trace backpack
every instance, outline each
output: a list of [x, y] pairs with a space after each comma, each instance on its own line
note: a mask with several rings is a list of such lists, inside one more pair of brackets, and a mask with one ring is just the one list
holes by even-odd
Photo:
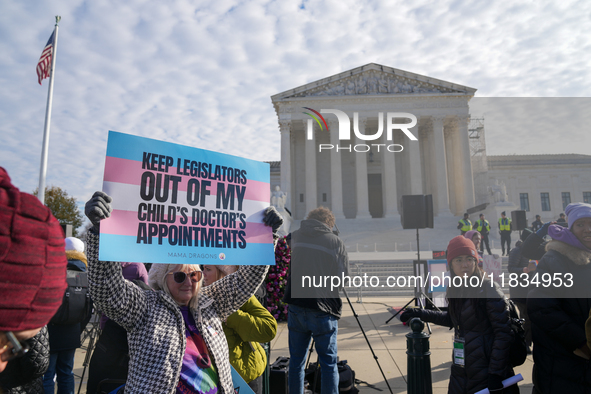
[[[522, 365], [525, 361], [527, 357], [527, 346], [525, 336], [525, 330], [524, 328], [525, 320], [520, 318], [514, 303], [511, 299], [504, 298], [509, 308], [509, 324], [513, 334], [513, 341], [510, 348], [509, 357], [509, 361], [512, 367], [516, 367]], [[481, 299], [481, 304], [483, 309], [485, 308], [484, 304], [486, 300]]]
[[[355, 377], [355, 373], [347, 363], [347, 360], [337, 361], [337, 365], [339, 376], [339, 381], [338, 388], [340, 394], [356, 394], [360, 392], [355, 386], [356, 381]], [[310, 385], [310, 389], [315, 393], [320, 393], [321, 383], [321, 378], [320, 369], [316, 363], [310, 363], [309, 366], [305, 371], [305, 377]], [[314, 386], [314, 382], [316, 382], [316, 386], [314, 390]]]
[[92, 308], [90, 297], [88, 282], [88, 274], [75, 265], [68, 262], [66, 279], [67, 283], [67, 287], [64, 294], [62, 304], [49, 323], [59, 325], [71, 325], [82, 322], [90, 316]]
[[527, 357], [527, 348], [524, 325], [525, 321], [524, 319], [520, 319], [515, 305], [511, 299], [507, 299], [509, 307], [509, 323], [514, 335], [514, 339], [510, 351], [509, 360], [512, 366], [515, 367], [522, 365], [525, 361]]

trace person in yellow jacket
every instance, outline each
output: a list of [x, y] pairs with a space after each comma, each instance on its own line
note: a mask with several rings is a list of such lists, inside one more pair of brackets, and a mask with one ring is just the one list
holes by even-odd
[[465, 212], [463, 219], [458, 222], [458, 224], [457, 229], [461, 230], [461, 235], [463, 235], [467, 232], [471, 230], [472, 230], [472, 223], [469, 219], [469, 214]]
[[[229, 316], [222, 326], [228, 343], [230, 363], [256, 394], [263, 394], [262, 376], [268, 362], [265, 351], [260, 343], [269, 342], [275, 338], [277, 330], [277, 322], [267, 309], [261, 305], [254, 295], [238, 310]], [[239, 267], [235, 265], [203, 265], [203, 284], [206, 286], [236, 271]]]
[[491, 229], [490, 224], [485, 218], [485, 214], [480, 214], [480, 219], [474, 223], [473, 228], [480, 232], [482, 239], [480, 246], [480, 251], [482, 254], [484, 250], [484, 246], [486, 246], [487, 251], [489, 255], [493, 255], [492, 254], [489, 244], [489, 240], [488, 235]]
[[[501, 214], [501, 218], [499, 218], [499, 232], [501, 240], [502, 256], [508, 256], [511, 248], [511, 238], [512, 224], [511, 219], [507, 218], [504, 210]], [[507, 251], [505, 255], [505, 250]], [[506, 250], [505, 248], [506, 243]]]

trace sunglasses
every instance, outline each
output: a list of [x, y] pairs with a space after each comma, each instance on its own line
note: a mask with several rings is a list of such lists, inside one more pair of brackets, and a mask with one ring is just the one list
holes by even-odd
[[200, 271], [194, 271], [188, 274], [185, 274], [187, 273], [180, 271], [176, 271], [178, 272], [171, 272], [167, 274], [172, 274], [173, 276], [174, 281], [179, 284], [184, 283], [187, 278], [187, 276], [189, 276], [192, 282], [198, 282], [200, 281], [202, 276], [202, 272]]
[[1, 355], [2, 361], [9, 361], [23, 356], [29, 351], [30, 347], [28, 343], [24, 341], [20, 342], [12, 332], [9, 331], [4, 333], [8, 341], [3, 348], [9, 350]]

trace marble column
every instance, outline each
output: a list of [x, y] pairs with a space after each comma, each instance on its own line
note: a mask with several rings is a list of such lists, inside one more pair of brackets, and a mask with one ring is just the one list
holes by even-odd
[[436, 199], [437, 208], [435, 213], [439, 216], [452, 216], [451, 212], [449, 208], [448, 181], [447, 172], [446, 153], [445, 149], [443, 116], [436, 116], [432, 118], [433, 122], [433, 131], [435, 171], [435, 180], [437, 185], [436, 190]]
[[[382, 166], [383, 204], [384, 218], [399, 218], [398, 205], [397, 186], [396, 171], [395, 156], [397, 153], [388, 151], [387, 149], [382, 148]], [[383, 140], [379, 142], [388, 145], [392, 142], [387, 140], [384, 134]]]
[[426, 129], [428, 130], [423, 130], [420, 134], [419, 140], [421, 141], [422, 156], [423, 160], [422, 166], [423, 170], [423, 194], [434, 194], [434, 184], [433, 177], [434, 179], [433, 154], [433, 146], [432, 142], [433, 138], [432, 133], [430, 128]]
[[[422, 179], [422, 171], [421, 167], [422, 163], [420, 152], [420, 140], [414, 141], [406, 138], [404, 145], [409, 151], [409, 161], [408, 176], [410, 176], [410, 189], [412, 195], [418, 195], [423, 194]], [[409, 130], [415, 137], [419, 136], [418, 124], [419, 122], [415, 126]]]
[[449, 208], [453, 215], [461, 215], [462, 213], [458, 212], [459, 199], [463, 199], [463, 190], [461, 176], [457, 170], [458, 163], [461, 156], [458, 156], [459, 145], [456, 136], [456, 128], [450, 125], [450, 127], [446, 127], [444, 131], [444, 138], [446, 149], [446, 158], [448, 182]]
[[331, 209], [336, 219], [344, 219], [345, 217], [343, 211], [343, 192], [342, 181], [341, 152], [337, 152], [337, 147], [340, 143], [338, 129], [339, 126], [337, 121], [330, 120], [328, 124], [330, 137], [330, 143], [335, 147], [330, 150], [331, 184]]
[[463, 185], [464, 196], [463, 201], [463, 211], [475, 206], [474, 184], [472, 167], [471, 162], [471, 155], [469, 141], [468, 124], [470, 120], [470, 117], [465, 115], [457, 117], [460, 146], [462, 158], [461, 176]]
[[286, 193], [287, 198], [285, 205], [291, 212], [295, 212], [291, 205], [292, 193], [291, 189], [292, 183], [291, 154], [291, 120], [280, 120], [281, 146], [281, 172], [280, 176], [281, 182], [281, 190]]
[[306, 186], [305, 193], [306, 213], [318, 207], [317, 202], [317, 177], [316, 154], [316, 131], [312, 119], [307, 119], [309, 128], [311, 125], [312, 135], [310, 141], [306, 131], [305, 140], [305, 184]]
[[[367, 158], [368, 152], [355, 152], [356, 184], [356, 197], [357, 209], [356, 218], [371, 218], [369, 210], [368, 180], [367, 165]], [[367, 122], [367, 117], [359, 118], [359, 131], [364, 135]], [[365, 142], [356, 137], [356, 144], [365, 144]]]

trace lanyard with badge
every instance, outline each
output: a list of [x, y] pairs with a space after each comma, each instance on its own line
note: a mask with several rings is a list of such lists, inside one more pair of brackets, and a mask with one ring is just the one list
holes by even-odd
[[453, 363], [456, 365], [463, 367], [465, 366], [465, 348], [464, 350], [465, 341], [463, 337], [455, 336], [453, 338]]

